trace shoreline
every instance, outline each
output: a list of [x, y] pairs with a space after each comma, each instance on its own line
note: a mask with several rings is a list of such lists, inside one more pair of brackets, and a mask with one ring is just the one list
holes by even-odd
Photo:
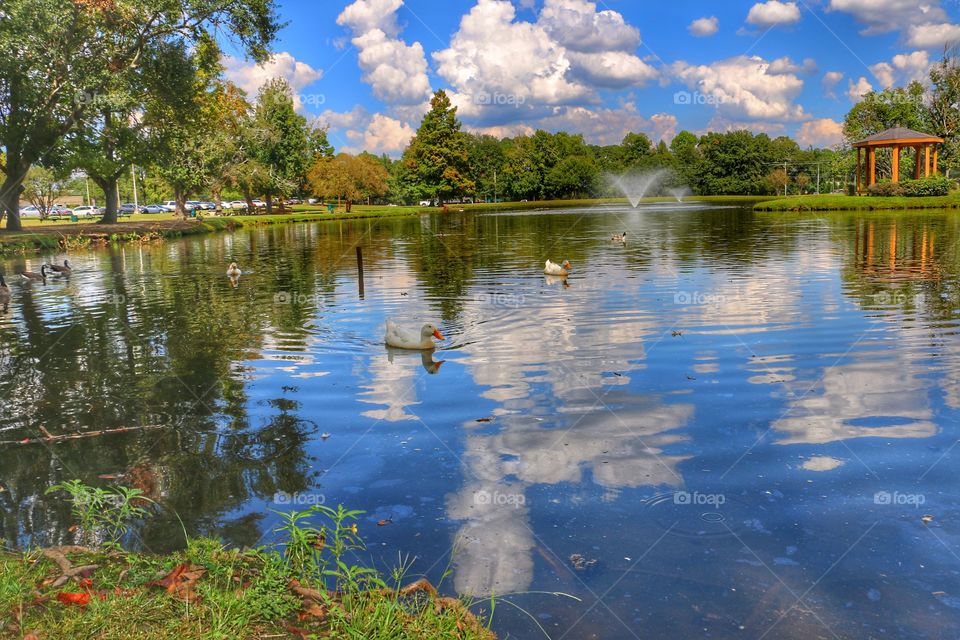
[[755, 204], [753, 210], [761, 212], [847, 211], [886, 211], [953, 209], [960, 208], [960, 193], [943, 196], [906, 197], [902, 196], [853, 196], [838, 194], [832, 195], [810, 195], [766, 200]]
[[[203, 217], [201, 221], [177, 218], [160, 218], [142, 214], [107, 225], [96, 222], [41, 222], [29, 219], [22, 231], [9, 231], [0, 228], [0, 255], [85, 248], [113, 243], [142, 243], [224, 231], [292, 223], [398, 218], [440, 213], [443, 209], [436, 207], [366, 205], [354, 205], [352, 213], [348, 213], [341, 208], [332, 213], [321, 207], [296, 207], [291, 212], [271, 214]], [[627, 198], [600, 198], [596, 199], [551, 200], [448, 205], [448, 212], [482, 213], [486, 212], [521, 211], [611, 205], [628, 205]], [[679, 202], [758, 204], [772, 198], [768, 196], [687, 196]], [[640, 204], [677, 202], [673, 197], [652, 197], [641, 199]]]

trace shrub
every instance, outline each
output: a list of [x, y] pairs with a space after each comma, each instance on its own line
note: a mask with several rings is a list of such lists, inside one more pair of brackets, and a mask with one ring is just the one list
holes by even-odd
[[932, 176], [930, 177], [906, 181], [902, 185], [902, 195], [910, 197], [937, 196], [941, 196], [948, 195], [952, 186], [952, 181], [943, 176]]
[[895, 183], [888, 181], [882, 181], [870, 186], [868, 190], [871, 196], [878, 196], [887, 197], [904, 195], [904, 190], [903, 183]]

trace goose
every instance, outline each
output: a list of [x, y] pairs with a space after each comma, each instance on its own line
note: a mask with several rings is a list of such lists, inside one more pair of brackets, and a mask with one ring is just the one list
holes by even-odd
[[54, 275], [63, 276], [70, 276], [72, 272], [72, 268], [69, 266], [69, 262], [65, 258], [63, 266], [53, 265], [55, 264], [46, 265], [50, 270], [54, 272]]
[[620, 243], [626, 242], [627, 238], [627, 231], [624, 231], [623, 234], [618, 234], [611, 236], [611, 241], [618, 242], [622, 242]]
[[228, 277], [233, 278], [238, 278], [243, 274], [236, 262], [231, 262], [226, 272]]
[[425, 324], [418, 330], [398, 326], [392, 319], [387, 319], [385, 341], [388, 346], [411, 350], [424, 350], [433, 349], [437, 346], [430, 338], [441, 340], [445, 339], [434, 324]]
[[25, 271], [18, 274], [25, 280], [45, 282], [47, 274], [46, 265], [41, 265], [40, 273]]
[[9, 304], [11, 297], [11, 291], [9, 287], [6, 283], [3, 276], [0, 274], [0, 307], [5, 307]]
[[572, 269], [572, 266], [569, 260], [564, 260], [562, 264], [557, 264], [548, 259], [545, 264], [544, 274], [556, 276], [567, 276]]

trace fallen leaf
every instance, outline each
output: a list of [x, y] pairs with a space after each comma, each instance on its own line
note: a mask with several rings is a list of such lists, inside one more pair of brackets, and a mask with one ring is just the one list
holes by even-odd
[[204, 568], [193, 566], [185, 563], [177, 566], [166, 576], [160, 580], [148, 583], [148, 586], [158, 586], [166, 589], [168, 594], [175, 595], [179, 598], [186, 601], [194, 601], [197, 597], [193, 590], [196, 583], [206, 572]]
[[377, 526], [386, 526], [393, 523], [391, 519], [382, 519], [377, 522]]
[[69, 533], [75, 533], [79, 528], [79, 526], [77, 525], [72, 525], [68, 530]]
[[58, 600], [65, 605], [71, 605], [86, 606], [90, 601], [90, 593], [79, 593], [61, 592], [57, 594]]
[[114, 480], [118, 478], [118, 476], [114, 474], [102, 474], [97, 476], [99, 479], [110, 480]]
[[942, 597], [946, 595], [946, 592], [942, 591], [936, 591], [931, 594], [935, 597]]
[[488, 423], [493, 421], [493, 417], [486, 417], [477, 419], [476, 418], [476, 422], [481, 423]]
[[924, 524], [928, 524], [934, 520], [934, 516], [932, 515], [924, 515], [920, 518]]
[[40, 640], [40, 637], [35, 633], [31, 632], [24, 636], [23, 640]]

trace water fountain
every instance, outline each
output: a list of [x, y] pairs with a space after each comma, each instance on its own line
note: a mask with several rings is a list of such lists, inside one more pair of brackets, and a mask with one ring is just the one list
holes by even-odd
[[676, 198], [677, 202], [683, 202], [683, 198], [687, 196], [692, 195], [692, 191], [686, 186], [682, 186], [675, 188], [669, 189], [668, 192]]
[[669, 171], [664, 168], [651, 171], [630, 173], [610, 177], [611, 181], [622, 191], [629, 201], [633, 208], [637, 207], [642, 199], [651, 192], [669, 175]]

